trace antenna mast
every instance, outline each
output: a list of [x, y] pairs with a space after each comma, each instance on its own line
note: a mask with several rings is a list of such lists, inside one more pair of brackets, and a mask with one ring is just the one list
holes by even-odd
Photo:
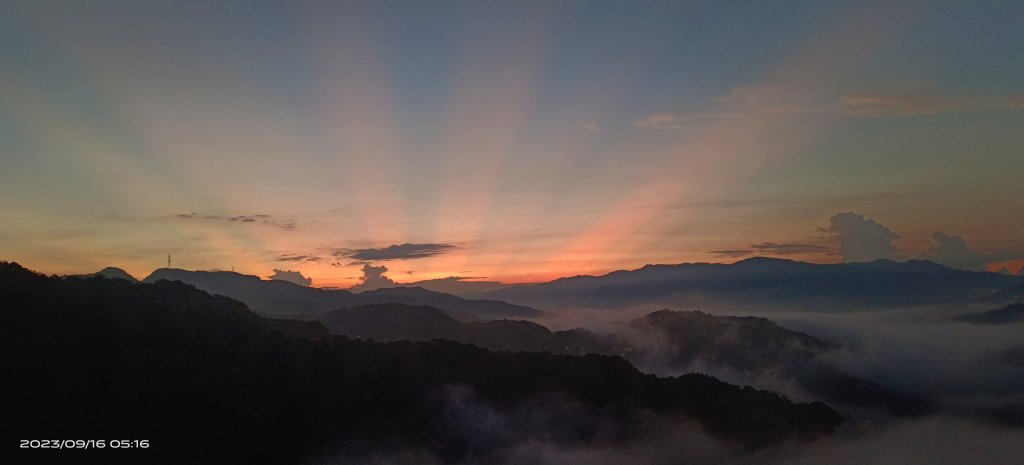
[[168, 254], [167, 259], [167, 268], [170, 269], [172, 268], [171, 254]]

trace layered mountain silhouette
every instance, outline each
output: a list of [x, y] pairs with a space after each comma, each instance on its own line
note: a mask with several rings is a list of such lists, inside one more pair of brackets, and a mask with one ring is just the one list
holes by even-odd
[[627, 323], [610, 334], [599, 334], [583, 329], [552, 331], [542, 325], [526, 321], [500, 320], [485, 322], [461, 322], [435, 308], [397, 304], [376, 304], [335, 310], [320, 318], [332, 334], [379, 341], [424, 341], [443, 339], [471, 344], [491, 350], [511, 351], [528, 350], [572, 355], [595, 354], [619, 355], [646, 372], [685, 373], [695, 371], [732, 373], [747, 381], [770, 376], [787, 379], [817, 398], [852, 406], [874, 408], [896, 415], [918, 415], [931, 412], [934, 408], [930, 401], [920, 396], [893, 391], [873, 382], [849, 375], [818, 358], [825, 353], [838, 348], [836, 344], [781, 327], [767, 319], [754, 317], [720, 317], [698, 312], [657, 311]]
[[982, 312], [959, 315], [952, 318], [958, 321], [979, 324], [990, 324], [995, 325], [1017, 323], [1024, 322], [1024, 303], [1012, 304], [1002, 308]]
[[635, 305], [657, 306], [710, 303], [761, 309], [815, 311], [844, 311], [968, 301], [981, 298], [999, 290], [1024, 283], [1024, 278], [996, 273], [959, 270], [924, 261], [897, 262], [881, 260], [866, 263], [814, 264], [760, 257], [727, 265], [711, 264], [649, 265], [636, 270], [614, 272], [600, 276], [578, 276], [535, 285], [509, 287], [485, 293], [469, 294], [474, 297], [501, 300], [549, 310], [564, 308], [619, 308]]
[[1024, 303], [1024, 284], [1008, 287], [986, 297], [981, 300], [988, 302], [1006, 303], [1013, 302], [1017, 302]]
[[426, 306], [412, 306], [394, 303], [356, 306], [352, 308], [341, 308], [323, 315], [320, 319], [332, 334], [379, 341], [425, 341], [440, 339], [472, 344], [490, 350], [515, 351], [543, 351], [555, 354], [577, 355], [594, 354], [612, 354], [611, 341], [597, 334], [581, 329], [553, 332], [539, 324], [522, 320], [461, 321], [438, 309]]
[[326, 290], [301, 286], [290, 282], [278, 280], [263, 280], [256, 276], [224, 271], [194, 271], [164, 268], [155, 271], [143, 281], [151, 283], [163, 280], [184, 282], [211, 293], [227, 296], [244, 302], [254, 311], [262, 315], [294, 318], [313, 319], [333, 309], [376, 303], [402, 303], [412, 305], [429, 305], [443, 310], [457, 318], [465, 320], [505, 318], [534, 318], [542, 316], [546, 313], [529, 307], [491, 300], [470, 300], [421, 288], [391, 288], [355, 293], [344, 290]]
[[326, 336], [317, 322], [275, 320], [259, 316], [234, 299], [209, 294], [182, 282], [132, 283], [124, 279], [44, 277], [11, 263], [0, 262], [3, 367], [11, 403], [4, 414], [25, 438], [147, 438], [153, 447], [144, 451], [89, 451], [96, 460], [119, 463], [304, 463], [327, 460], [340, 454], [357, 461], [380, 451], [422, 451], [444, 462], [495, 462], [507, 450], [525, 444], [582, 445], [602, 441], [628, 441], [667, 421], [690, 419], [711, 435], [751, 449], [796, 439], [813, 439], [831, 432], [846, 419], [822, 403], [797, 404], [773, 393], [734, 386], [697, 373], [668, 379], [643, 374], [620, 357], [596, 355], [577, 357], [538, 352], [493, 352], [453, 342], [408, 342], [378, 343]]

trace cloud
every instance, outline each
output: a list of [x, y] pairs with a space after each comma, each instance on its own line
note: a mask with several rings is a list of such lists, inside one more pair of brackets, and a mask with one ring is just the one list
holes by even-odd
[[193, 212], [187, 213], [180, 213], [173, 216], [179, 219], [220, 219], [220, 216], [216, 215], [200, 214]]
[[176, 214], [171, 217], [184, 220], [221, 220], [232, 223], [261, 224], [265, 224], [289, 231], [294, 230], [297, 224], [295, 220], [291, 219], [275, 219], [272, 215], [264, 214], [240, 215], [229, 215], [201, 214], [193, 212]]
[[271, 279], [291, 282], [303, 286], [310, 286], [312, 283], [312, 279], [304, 276], [298, 271], [273, 269], [274, 274], [268, 277]]
[[761, 253], [766, 253], [778, 255], [787, 255], [824, 252], [829, 249], [825, 246], [821, 245], [790, 243], [784, 243], [764, 242], [751, 245], [752, 250]]
[[950, 267], [976, 271], [985, 271], [988, 263], [1019, 259], [1024, 258], [1024, 254], [1004, 253], [991, 254], [981, 253], [971, 249], [963, 238], [957, 235], [950, 235], [936, 230], [931, 237], [934, 241], [931, 247], [918, 258], [929, 260]]
[[742, 86], [733, 89], [729, 93], [696, 105], [701, 111], [686, 112], [667, 110], [660, 110], [649, 114], [634, 122], [633, 126], [660, 129], [679, 129], [695, 124], [712, 120], [748, 118], [766, 116], [784, 116], [826, 113], [834, 111], [833, 104], [816, 104], [798, 101], [792, 96], [778, 90], [760, 86]]
[[981, 110], [997, 110], [1002, 109], [1017, 110], [1024, 109], [1024, 97], [1018, 95], [984, 98], [952, 95], [940, 93], [934, 89], [926, 88], [922, 89], [873, 91], [847, 95], [839, 99], [837, 111], [846, 116], [876, 118], [940, 114], [960, 111]]
[[987, 98], [967, 97], [944, 94], [928, 88], [907, 90], [888, 90], [866, 91], [829, 99], [809, 99], [764, 87], [750, 86], [741, 86], [724, 95], [698, 105], [705, 110], [693, 112], [662, 110], [653, 112], [635, 121], [632, 126], [660, 129], [678, 129], [708, 120], [746, 118], [766, 116], [808, 115], [815, 114], [867, 118], [878, 118], [921, 115], [929, 115], [970, 110], [1024, 109], [1024, 96], [1016, 95]]
[[730, 91], [728, 94], [712, 99], [716, 102], [731, 104], [746, 105], [753, 105], [763, 100], [768, 93], [768, 88], [759, 86], [739, 86]]
[[822, 245], [791, 243], [762, 242], [751, 245], [749, 249], [728, 249], [712, 251], [708, 253], [719, 255], [728, 258], [737, 258], [755, 254], [784, 255], [790, 255], [812, 253], [820, 253], [827, 252], [828, 247]]
[[633, 126], [638, 127], [646, 127], [658, 129], [680, 129], [685, 127], [684, 122], [684, 117], [681, 113], [667, 112], [657, 112], [648, 115], [643, 118], [633, 122]]
[[386, 266], [373, 266], [369, 264], [364, 264], [361, 270], [364, 275], [359, 278], [361, 282], [350, 289], [354, 291], [367, 291], [387, 287], [394, 287], [399, 284], [383, 274], [389, 270]]
[[406, 243], [398, 245], [392, 245], [382, 248], [348, 249], [339, 249], [334, 252], [334, 256], [366, 261], [377, 260], [403, 260], [423, 258], [443, 254], [457, 247], [450, 244], [440, 244], [428, 243], [420, 244]]
[[276, 260], [280, 262], [318, 262], [324, 259], [321, 257], [310, 255], [288, 254], [284, 254], [279, 256]]
[[584, 130], [591, 133], [601, 133], [601, 128], [597, 123], [590, 121], [586, 121], [581, 123], [580, 123], [579, 127]]
[[929, 260], [948, 266], [970, 270], [983, 271], [988, 260], [987, 256], [979, 253], [969, 248], [966, 242], [960, 235], [949, 235], [935, 230], [932, 237], [935, 242], [923, 256]]
[[729, 249], [727, 250], [722, 250], [712, 251], [708, 253], [724, 256], [722, 257], [735, 258], [751, 255], [753, 252], [749, 250]]
[[883, 91], [869, 92], [849, 95], [839, 99], [840, 110], [844, 115], [871, 118], [918, 115], [926, 115], [944, 113], [982, 106], [981, 102], [975, 102], [968, 99], [942, 95], [928, 91], [914, 90], [912, 91]]
[[896, 259], [901, 258], [902, 254], [893, 244], [894, 240], [900, 238], [897, 234], [885, 226], [873, 220], [852, 212], [843, 212], [830, 218], [831, 227], [827, 230], [837, 235], [840, 245], [840, 253], [843, 257], [843, 262], [863, 262], [881, 259]]

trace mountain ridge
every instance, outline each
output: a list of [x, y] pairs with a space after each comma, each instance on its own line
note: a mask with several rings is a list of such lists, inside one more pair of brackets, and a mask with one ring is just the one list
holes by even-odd
[[420, 288], [386, 288], [354, 293], [348, 290], [312, 288], [281, 280], [263, 280], [256, 276], [226, 271], [195, 271], [176, 269], [160, 268], [142, 280], [151, 283], [161, 280], [182, 281], [212, 293], [228, 296], [244, 302], [256, 312], [265, 315], [312, 319], [338, 308], [374, 303], [395, 302], [408, 304], [433, 306], [449, 312], [459, 319], [487, 319], [511, 317], [527, 318], [544, 316], [546, 312], [525, 306], [489, 299], [473, 300]]
[[973, 300], [1011, 286], [1024, 283], [1024, 278], [993, 273], [959, 270], [920, 260], [901, 262], [882, 260], [860, 263], [816, 264], [764, 257], [755, 257], [730, 264], [690, 263], [671, 265], [649, 265], [633, 270], [619, 270], [599, 276], [582, 276], [563, 278], [546, 283], [512, 287], [468, 296], [494, 299], [550, 310], [561, 308], [618, 308], [635, 305], [676, 306], [683, 302], [713, 302], [750, 307], [756, 306], [811, 311], [842, 311]]

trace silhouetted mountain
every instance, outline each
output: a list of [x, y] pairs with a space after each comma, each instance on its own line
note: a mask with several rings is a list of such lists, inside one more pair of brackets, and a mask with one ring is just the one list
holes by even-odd
[[468, 294], [492, 291], [509, 286], [501, 282], [489, 281], [481, 281], [469, 280], [459, 277], [447, 277], [434, 279], [417, 281], [409, 283], [398, 284], [397, 287], [420, 287], [432, 291], [460, 296], [464, 296]]
[[511, 287], [472, 296], [497, 299], [547, 309], [571, 307], [612, 308], [640, 304], [664, 306], [687, 302], [714, 302], [754, 308], [817, 311], [838, 311], [955, 302], [975, 299], [1022, 282], [1022, 278], [995, 273], [958, 270], [923, 261], [897, 262], [882, 260], [867, 263], [815, 264], [768, 258], [752, 258], [729, 265], [713, 264], [648, 265], [633, 271], [617, 271], [601, 276], [578, 276], [535, 285]]
[[740, 371], [751, 371], [783, 365], [805, 363], [824, 352], [839, 346], [803, 333], [786, 329], [764, 318], [750, 317], [715, 316], [697, 311], [681, 312], [661, 310], [630, 322], [615, 335], [616, 346], [629, 346], [629, 358], [644, 366], [660, 365], [672, 367], [700, 366], [725, 367]]
[[490, 350], [519, 351], [545, 351], [555, 354], [582, 355], [590, 353], [603, 354], [612, 354], [608, 341], [603, 337], [582, 329], [552, 332], [548, 328], [532, 322], [513, 320], [497, 320], [482, 322], [470, 322], [460, 321], [436, 308], [425, 306], [412, 306], [396, 303], [357, 306], [353, 308], [342, 308], [323, 315], [320, 319], [332, 334], [379, 341], [425, 341], [440, 339], [472, 344]]
[[[440, 342], [374, 343], [316, 336], [316, 323], [272, 321], [254, 314], [238, 301], [210, 294], [176, 281], [137, 284], [113, 279], [47, 278], [16, 265], [0, 262], [0, 339], [9, 405], [4, 416], [22, 438], [54, 438], [147, 439], [150, 449], [73, 451], [107, 463], [305, 463], [328, 460], [340, 453], [356, 460], [380, 452], [422, 451], [449, 464], [466, 460], [494, 464], [506, 450], [540, 442], [562, 446], [592, 444], [596, 441], [629, 441], [667, 421], [694, 420], [715, 436], [756, 448], [796, 438], [813, 438], [829, 433], [846, 419], [822, 403], [796, 404], [772, 393], [733, 386], [701, 374], [662, 379], [641, 373], [621, 358], [609, 356], [570, 357], [538, 352], [491, 352], [461, 344]], [[487, 416], [487, 427], [478, 427], [478, 414]]]
[[1013, 323], [1024, 322], [1024, 303], [1018, 303], [1009, 305], [1003, 308], [983, 312], [959, 315], [953, 317], [954, 320], [978, 324], [1009, 324]]
[[124, 270], [116, 267], [107, 267], [97, 272], [91, 274], [69, 275], [67, 277], [73, 277], [84, 278], [98, 276], [113, 279], [123, 279], [132, 282], [138, 282], [138, 280]]
[[508, 351], [529, 350], [572, 355], [595, 354], [620, 355], [646, 372], [734, 372], [747, 381], [765, 376], [783, 377], [823, 400], [862, 407], [878, 408], [897, 415], [915, 415], [932, 411], [931, 402], [918, 396], [892, 391], [876, 383], [851, 376], [817, 359], [821, 355], [839, 346], [803, 333], [786, 329], [764, 318], [748, 317], [721, 317], [698, 312], [658, 311], [630, 322], [609, 335], [600, 335], [581, 329], [553, 332], [541, 325], [525, 321], [499, 320], [481, 323], [461, 322], [435, 308], [390, 304], [382, 304], [335, 310], [320, 319], [333, 334], [380, 341], [425, 341], [440, 339], [472, 344], [482, 348]]
[[468, 300], [455, 296], [430, 291], [420, 288], [408, 288], [380, 289], [356, 294], [345, 290], [326, 290], [307, 287], [280, 280], [265, 281], [256, 276], [223, 271], [213, 272], [162, 268], [153, 272], [144, 282], [155, 282], [160, 280], [179, 281], [193, 285], [205, 291], [230, 297], [244, 302], [254, 311], [263, 315], [313, 319], [339, 307], [352, 307], [365, 304], [397, 302], [412, 305], [429, 305], [443, 310], [460, 319], [465, 320], [515, 317], [526, 318], [541, 316], [544, 312], [527, 307], [491, 300]]
[[1013, 286], [1001, 290], [982, 299], [982, 301], [1003, 303], [1018, 302], [1024, 303], [1024, 284]]
[[419, 341], [428, 341], [434, 339], [445, 339], [457, 342], [465, 342], [462, 337], [465, 332], [462, 323], [439, 309], [431, 307], [411, 306], [404, 304], [372, 304], [334, 310], [320, 317], [320, 321], [334, 334], [383, 342], [404, 340]]
[[124, 270], [119, 268], [113, 267], [107, 267], [94, 274], [98, 276], [102, 276], [107, 278], [124, 279], [133, 282], [138, 282], [138, 280]]
[[357, 297], [366, 303], [403, 303], [411, 305], [431, 306], [449, 311], [473, 314], [485, 319], [506, 318], [535, 318], [544, 316], [548, 313], [528, 307], [494, 300], [468, 300], [449, 294], [436, 292], [419, 287], [397, 287], [395, 288], [384, 288], [358, 293]]
[[676, 371], [730, 372], [741, 379], [756, 379], [771, 377], [787, 380], [816, 397], [830, 402], [860, 407], [875, 408], [897, 415], [920, 415], [933, 412], [935, 406], [926, 398], [913, 394], [894, 391], [871, 381], [851, 376], [819, 358], [822, 354], [840, 348], [836, 344], [796, 331], [786, 329], [765, 318], [751, 317], [716, 316], [697, 311], [681, 312], [661, 310], [632, 321], [611, 336], [613, 353], [621, 355], [642, 369], [655, 372]]

